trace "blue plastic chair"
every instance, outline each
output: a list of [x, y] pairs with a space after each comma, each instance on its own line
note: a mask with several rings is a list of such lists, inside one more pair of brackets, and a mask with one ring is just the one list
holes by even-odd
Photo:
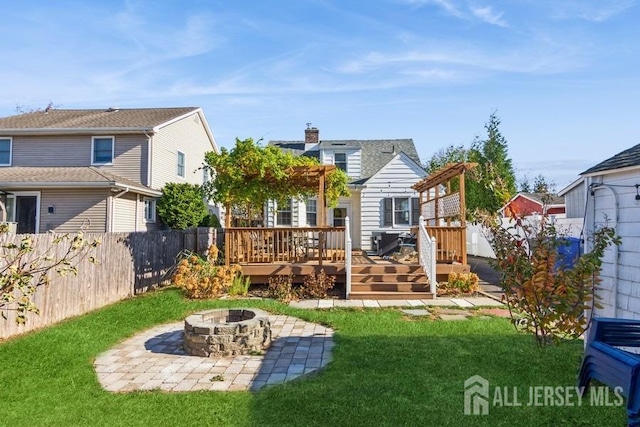
[[594, 318], [590, 327], [584, 357], [579, 375], [578, 386], [586, 392], [591, 380], [594, 379], [612, 388], [618, 386], [622, 388], [622, 393], [627, 399], [627, 414], [629, 426], [640, 427], [640, 354], [632, 353], [616, 347], [640, 347], [640, 320], [619, 319], [611, 318]]

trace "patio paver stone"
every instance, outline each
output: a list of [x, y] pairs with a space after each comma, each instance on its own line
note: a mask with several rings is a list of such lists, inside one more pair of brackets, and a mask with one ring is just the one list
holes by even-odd
[[322, 368], [330, 362], [333, 345], [333, 330], [324, 326], [307, 322], [291, 316], [269, 315], [273, 340], [272, 346], [262, 355], [250, 355], [209, 358], [187, 355], [182, 346], [183, 322], [161, 325], [143, 332], [121, 343], [97, 357], [94, 364], [98, 379], [104, 389], [113, 392], [160, 389], [164, 391], [181, 392], [200, 390], [225, 391], [242, 390], [257, 390], [265, 386], [281, 383]]

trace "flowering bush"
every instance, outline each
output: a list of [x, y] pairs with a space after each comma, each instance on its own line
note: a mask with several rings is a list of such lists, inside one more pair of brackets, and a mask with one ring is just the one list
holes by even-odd
[[241, 268], [239, 265], [225, 266], [218, 266], [211, 262], [212, 256], [212, 252], [217, 254], [217, 249], [212, 251], [210, 248], [208, 259], [204, 259], [197, 255], [192, 253], [188, 253], [179, 261], [175, 272], [172, 278], [172, 283], [182, 289], [188, 298], [195, 299], [201, 299], [216, 298], [227, 292], [240, 272]]
[[451, 272], [448, 276], [448, 281], [443, 283], [438, 284], [438, 289], [439, 293], [446, 295], [473, 294], [479, 290], [479, 277], [474, 273], [459, 273]]

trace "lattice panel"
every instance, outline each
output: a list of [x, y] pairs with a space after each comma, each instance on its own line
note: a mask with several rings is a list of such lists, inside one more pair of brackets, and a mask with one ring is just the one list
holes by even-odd
[[442, 218], [452, 217], [456, 216], [460, 214], [460, 193], [454, 193], [440, 198], [438, 202], [438, 206], [439, 216]]
[[[437, 200], [438, 218], [445, 218], [458, 216], [460, 213], [460, 193], [454, 193], [449, 195], [441, 197]], [[436, 219], [436, 200], [432, 200], [421, 205], [421, 213], [425, 220]]]
[[436, 215], [435, 214], [435, 200], [433, 200], [422, 204], [421, 209], [421, 214], [424, 218], [424, 219], [428, 221], [428, 220], [435, 219]]

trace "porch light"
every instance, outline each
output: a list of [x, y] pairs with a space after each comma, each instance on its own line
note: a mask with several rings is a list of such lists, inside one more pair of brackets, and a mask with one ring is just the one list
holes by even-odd
[[635, 203], [636, 205], [640, 205], [640, 195], [639, 190], [640, 184], [636, 184], [635, 187], [636, 188]]

